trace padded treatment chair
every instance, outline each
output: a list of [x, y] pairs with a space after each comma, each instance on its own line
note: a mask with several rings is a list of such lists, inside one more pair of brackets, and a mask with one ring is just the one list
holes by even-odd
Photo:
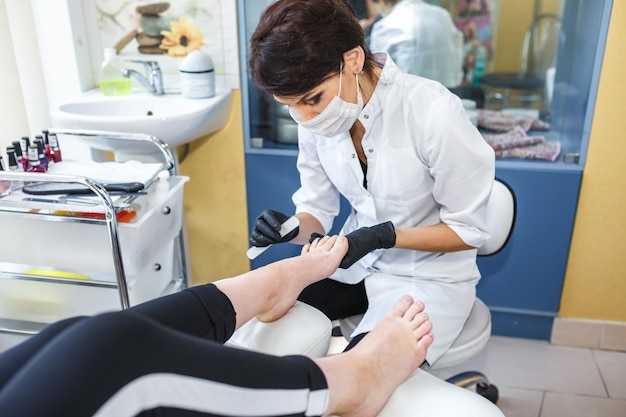
[[[298, 301], [287, 314], [275, 322], [263, 323], [255, 319], [241, 327], [226, 344], [230, 346], [276, 355], [304, 354], [310, 357], [326, 356], [329, 345], [332, 327], [331, 321], [320, 311]], [[398, 387], [377, 417], [452, 417], [456, 416], [471, 417], [504, 417], [501, 411], [492, 403], [470, 391], [451, 384], [434, 376], [423, 370], [419, 369]]]
[[[537, 15], [525, 34], [522, 50], [520, 72], [502, 72], [488, 73], [482, 76], [480, 81], [487, 94], [487, 99], [493, 98], [501, 100], [501, 108], [507, 108], [510, 101], [516, 100], [526, 104], [535, 101], [542, 101], [541, 110], [547, 110], [548, 101], [546, 97], [546, 89], [548, 70], [555, 67], [560, 35], [561, 20], [558, 15], [550, 13]], [[518, 94], [510, 94], [514, 92]]]
[[[425, 367], [424, 370], [436, 370], [450, 367], [464, 363], [484, 349], [488, 342], [491, 334], [491, 317], [488, 307], [477, 297], [469, 316], [460, 334], [447, 352], [431, 367]], [[488, 202], [487, 213], [488, 224], [491, 236], [478, 250], [478, 256], [488, 256], [499, 252], [507, 243], [512, 232], [516, 213], [516, 203], [513, 191], [509, 186], [500, 180], [496, 179]], [[459, 374], [446, 380], [455, 385], [466, 388], [476, 385], [477, 392], [495, 404], [498, 399], [498, 388], [494, 385], [490, 384], [486, 376], [476, 370]], [[361, 319], [361, 314], [340, 320], [340, 326], [343, 336], [349, 338]]]
[[[300, 354], [312, 357], [324, 357], [328, 352], [332, 330], [332, 323], [328, 317], [315, 308], [301, 302], [297, 301], [287, 314], [278, 320], [270, 323], [261, 322], [255, 318], [240, 327], [226, 343], [228, 346], [243, 348], [280, 356], [296, 354]], [[295, 332], [298, 337], [289, 337]]]

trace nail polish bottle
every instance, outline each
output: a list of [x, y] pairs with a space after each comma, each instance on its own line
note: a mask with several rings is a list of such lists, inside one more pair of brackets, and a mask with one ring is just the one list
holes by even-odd
[[[7, 149], [8, 166], [8, 170], [12, 172], [22, 172], [23, 168], [21, 164], [17, 162], [16, 153], [16, 149], [12, 146], [8, 146]], [[13, 180], [11, 184], [11, 192], [21, 189], [22, 185], [22, 181], [17, 181]]]
[[45, 168], [41, 164], [39, 158], [39, 153], [37, 145], [30, 145], [28, 152], [28, 162], [29, 160], [28, 168], [25, 170], [28, 172], [45, 172]]
[[49, 131], [47, 130], [42, 130], [42, 136], [44, 140], [45, 151], [46, 155], [48, 158], [49, 162], [52, 162], [51, 154], [51, 150], [49, 142]]
[[58, 143], [58, 139], [56, 134], [54, 133], [49, 133], [48, 138], [49, 139], [50, 151], [51, 158], [53, 162], [57, 163], [62, 161], [62, 154]]
[[23, 136], [20, 140], [21, 148], [23, 156], [24, 154], [25, 159], [28, 159], [28, 155], [30, 144], [31, 146], [30, 139], [28, 136]]
[[21, 147], [21, 142], [19, 141], [13, 141], [12, 144], [15, 150], [16, 160], [17, 158], [18, 163], [22, 166], [22, 170], [25, 171], [28, 165], [28, 161], [27, 156], [23, 151]]
[[43, 137], [41, 135], [37, 135], [34, 140], [33, 142], [36, 146], [37, 144], [39, 162], [44, 168], [44, 172], [48, 170], [49, 162], [49, 160], [45, 152], [45, 146]]
[[8, 170], [11, 171], [23, 171], [23, 169], [22, 165], [18, 161], [16, 148], [13, 146], [7, 146], [6, 149], [7, 156], [8, 162]]

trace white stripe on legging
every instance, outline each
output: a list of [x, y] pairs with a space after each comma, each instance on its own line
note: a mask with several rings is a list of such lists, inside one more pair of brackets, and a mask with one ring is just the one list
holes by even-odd
[[126, 385], [117, 392], [95, 413], [93, 417], [121, 417], [134, 416], [142, 411], [162, 407], [171, 407], [228, 416], [270, 416], [295, 414], [304, 412], [306, 416], [322, 415], [328, 406], [328, 389], [310, 391], [306, 389], [257, 389], [240, 387], [177, 374], [160, 373], [143, 376]]

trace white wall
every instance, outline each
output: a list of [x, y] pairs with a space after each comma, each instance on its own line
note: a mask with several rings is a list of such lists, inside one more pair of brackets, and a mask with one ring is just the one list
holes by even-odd
[[[28, 2], [24, 2], [17, 0], [0, 0], [0, 48], [3, 52], [2, 65], [0, 65], [0, 112], [2, 119], [2, 134], [0, 134], [0, 154], [4, 156], [6, 148], [12, 141], [17, 140], [24, 135], [30, 135], [31, 129], [25, 103], [25, 95], [31, 96], [38, 87], [37, 81], [39, 77], [35, 74], [20, 73], [17, 60], [24, 59], [24, 55], [28, 55], [28, 51], [33, 45], [33, 37], [27, 35], [20, 39], [17, 51], [13, 45], [14, 37], [12, 31], [16, 29], [15, 19], [23, 7], [29, 6]], [[33, 78], [33, 84], [29, 87], [28, 82], [24, 91], [22, 85], [27, 78]], [[21, 65], [27, 71], [27, 66]]]
[[91, 63], [89, 57], [89, 44], [86, 27], [91, 24], [83, 19], [83, 5], [88, 2], [78, 0], [30, 0], [36, 34], [48, 98], [48, 105], [52, 107], [90, 89], [95, 85], [92, 75]]
[[[95, 0], [32, 0], [34, 13], [42, 17], [41, 21], [37, 23], [37, 32], [44, 35], [38, 38], [43, 50], [63, 48], [64, 66], [70, 63], [73, 67], [70, 72], [59, 74], [45, 68], [46, 78], [56, 80], [67, 78], [77, 79], [81, 89], [75, 94], [97, 87], [97, 77], [104, 47], [111, 47], [133, 27], [117, 28], [115, 36], [108, 32], [111, 28], [102, 28]], [[239, 70], [236, 4], [235, 0], [215, 0], [217, 5], [211, 8], [211, 12], [219, 11], [218, 21], [213, 25], [205, 23], [201, 28], [205, 35], [206, 51], [216, 63], [216, 70], [219, 86], [230, 89], [239, 89]], [[155, 60], [159, 62], [164, 74], [165, 91], [178, 88], [178, 66], [182, 58], [173, 59], [165, 55], [144, 55], [136, 52], [136, 43], [134, 40], [120, 52], [124, 59]], [[64, 9], [63, 20], [66, 34], [54, 33], [58, 23], [43, 17], [53, 13], [53, 9]], [[58, 103], [57, 97], [63, 97], [62, 101], [72, 97], [66, 93], [55, 94], [51, 92], [50, 105]], [[170, 10], [182, 10], [184, 1], [191, 0], [170, 0]], [[123, 2], [112, 2], [110, 6], [117, 10]], [[133, 25], [128, 20], [118, 24]], [[75, 81], [68, 88], [74, 92]], [[67, 80], [63, 89], [68, 90]], [[132, 10], [132, 4], [126, 7]], [[221, 32], [215, 33], [216, 28]]]
[[237, 9], [236, 0], [221, 0], [222, 21], [223, 39], [223, 50], [225, 66], [225, 78], [226, 86], [231, 89], [240, 89], [240, 72], [239, 61]]

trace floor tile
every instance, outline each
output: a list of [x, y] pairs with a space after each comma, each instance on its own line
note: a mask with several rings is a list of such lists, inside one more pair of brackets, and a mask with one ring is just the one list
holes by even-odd
[[621, 400], [591, 397], [559, 393], [551, 393], [546, 393], [540, 417], [624, 417], [626, 414], [626, 400]]
[[594, 351], [594, 357], [608, 392], [609, 398], [626, 400], [626, 352]]
[[606, 322], [605, 324], [601, 342], [599, 348], [604, 350], [626, 352], [626, 323], [616, 322]]
[[506, 417], [539, 417], [543, 400], [544, 393], [542, 391], [538, 391], [510, 388], [500, 388], [500, 395], [497, 405]]
[[604, 325], [602, 322], [586, 320], [563, 318], [555, 318], [550, 339], [552, 344], [557, 345], [571, 346], [594, 349], [599, 347]]
[[454, 368], [432, 372], [441, 377], [446, 378], [454, 372], [469, 370], [477, 370], [483, 372], [491, 382], [499, 387], [518, 388], [534, 390], [559, 392], [604, 397], [608, 397], [591, 351], [587, 349], [558, 346], [552, 345], [546, 341], [492, 336], [485, 350], [465, 364]]

